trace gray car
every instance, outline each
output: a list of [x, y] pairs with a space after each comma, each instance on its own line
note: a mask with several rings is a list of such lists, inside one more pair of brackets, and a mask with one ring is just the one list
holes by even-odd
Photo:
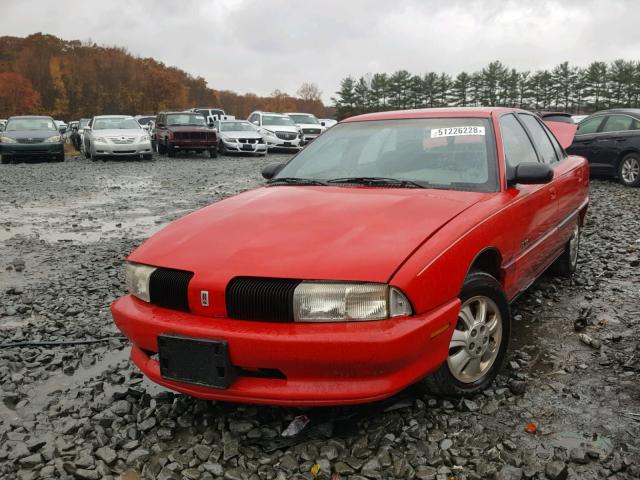
[[6, 126], [0, 134], [0, 152], [2, 163], [5, 164], [19, 158], [38, 157], [60, 162], [64, 161], [64, 140], [52, 118], [47, 116], [15, 116], [8, 119]]
[[218, 131], [219, 139], [218, 147], [221, 154], [225, 154], [233, 152], [249, 153], [262, 156], [266, 155], [267, 151], [267, 145], [263, 137], [254, 126], [250, 122], [242, 120], [223, 120], [217, 122], [216, 127]]
[[147, 131], [143, 129], [133, 117], [120, 115], [103, 115], [93, 117], [84, 131], [84, 152], [86, 157], [96, 159], [110, 157], [135, 157], [147, 159], [152, 159], [152, 153], [150, 137]]

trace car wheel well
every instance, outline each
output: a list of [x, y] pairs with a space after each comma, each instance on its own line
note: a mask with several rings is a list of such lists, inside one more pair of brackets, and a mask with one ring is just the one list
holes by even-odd
[[619, 154], [617, 161], [616, 168], [620, 168], [619, 167], [620, 162], [624, 159], [624, 157], [630, 154], [633, 154], [640, 155], [640, 152], [634, 149], [626, 149]]
[[483, 251], [477, 255], [471, 265], [469, 272], [476, 272], [478, 271], [487, 273], [492, 276], [502, 284], [503, 277], [501, 268], [502, 260], [500, 252], [494, 248], [490, 248]]

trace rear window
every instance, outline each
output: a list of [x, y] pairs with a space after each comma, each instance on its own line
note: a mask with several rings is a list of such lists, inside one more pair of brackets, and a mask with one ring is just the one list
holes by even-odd
[[490, 192], [498, 190], [498, 178], [493, 131], [488, 119], [463, 117], [349, 122], [336, 125], [305, 148], [280, 171], [277, 177], [293, 177], [326, 180], [347, 177], [381, 177], [412, 181], [431, 188]]

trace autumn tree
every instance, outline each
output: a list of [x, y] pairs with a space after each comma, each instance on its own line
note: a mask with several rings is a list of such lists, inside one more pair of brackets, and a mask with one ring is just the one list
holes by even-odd
[[38, 113], [40, 106], [40, 95], [33, 87], [30, 81], [20, 74], [12, 72], [0, 73], [0, 116], [5, 117], [20, 114], [29, 114]]

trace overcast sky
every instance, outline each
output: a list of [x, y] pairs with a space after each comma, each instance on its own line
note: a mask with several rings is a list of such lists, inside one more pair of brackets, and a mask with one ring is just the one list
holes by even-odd
[[266, 94], [277, 88], [293, 95], [304, 81], [317, 82], [327, 103], [344, 76], [406, 69], [414, 73], [433, 71], [455, 74], [462, 70], [475, 71], [495, 59], [519, 69], [547, 68], [565, 60], [582, 66], [594, 60], [609, 61], [618, 58], [640, 60], [640, 3], [636, 0], [565, 0], [561, 1], [455, 0], [321, 0], [316, 2], [292, 0], [84, 0], [0, 0], [0, 35], [24, 36], [36, 32], [50, 33], [65, 39], [91, 40], [99, 44], [125, 46], [132, 54], [151, 57], [206, 79], [212, 88]]

